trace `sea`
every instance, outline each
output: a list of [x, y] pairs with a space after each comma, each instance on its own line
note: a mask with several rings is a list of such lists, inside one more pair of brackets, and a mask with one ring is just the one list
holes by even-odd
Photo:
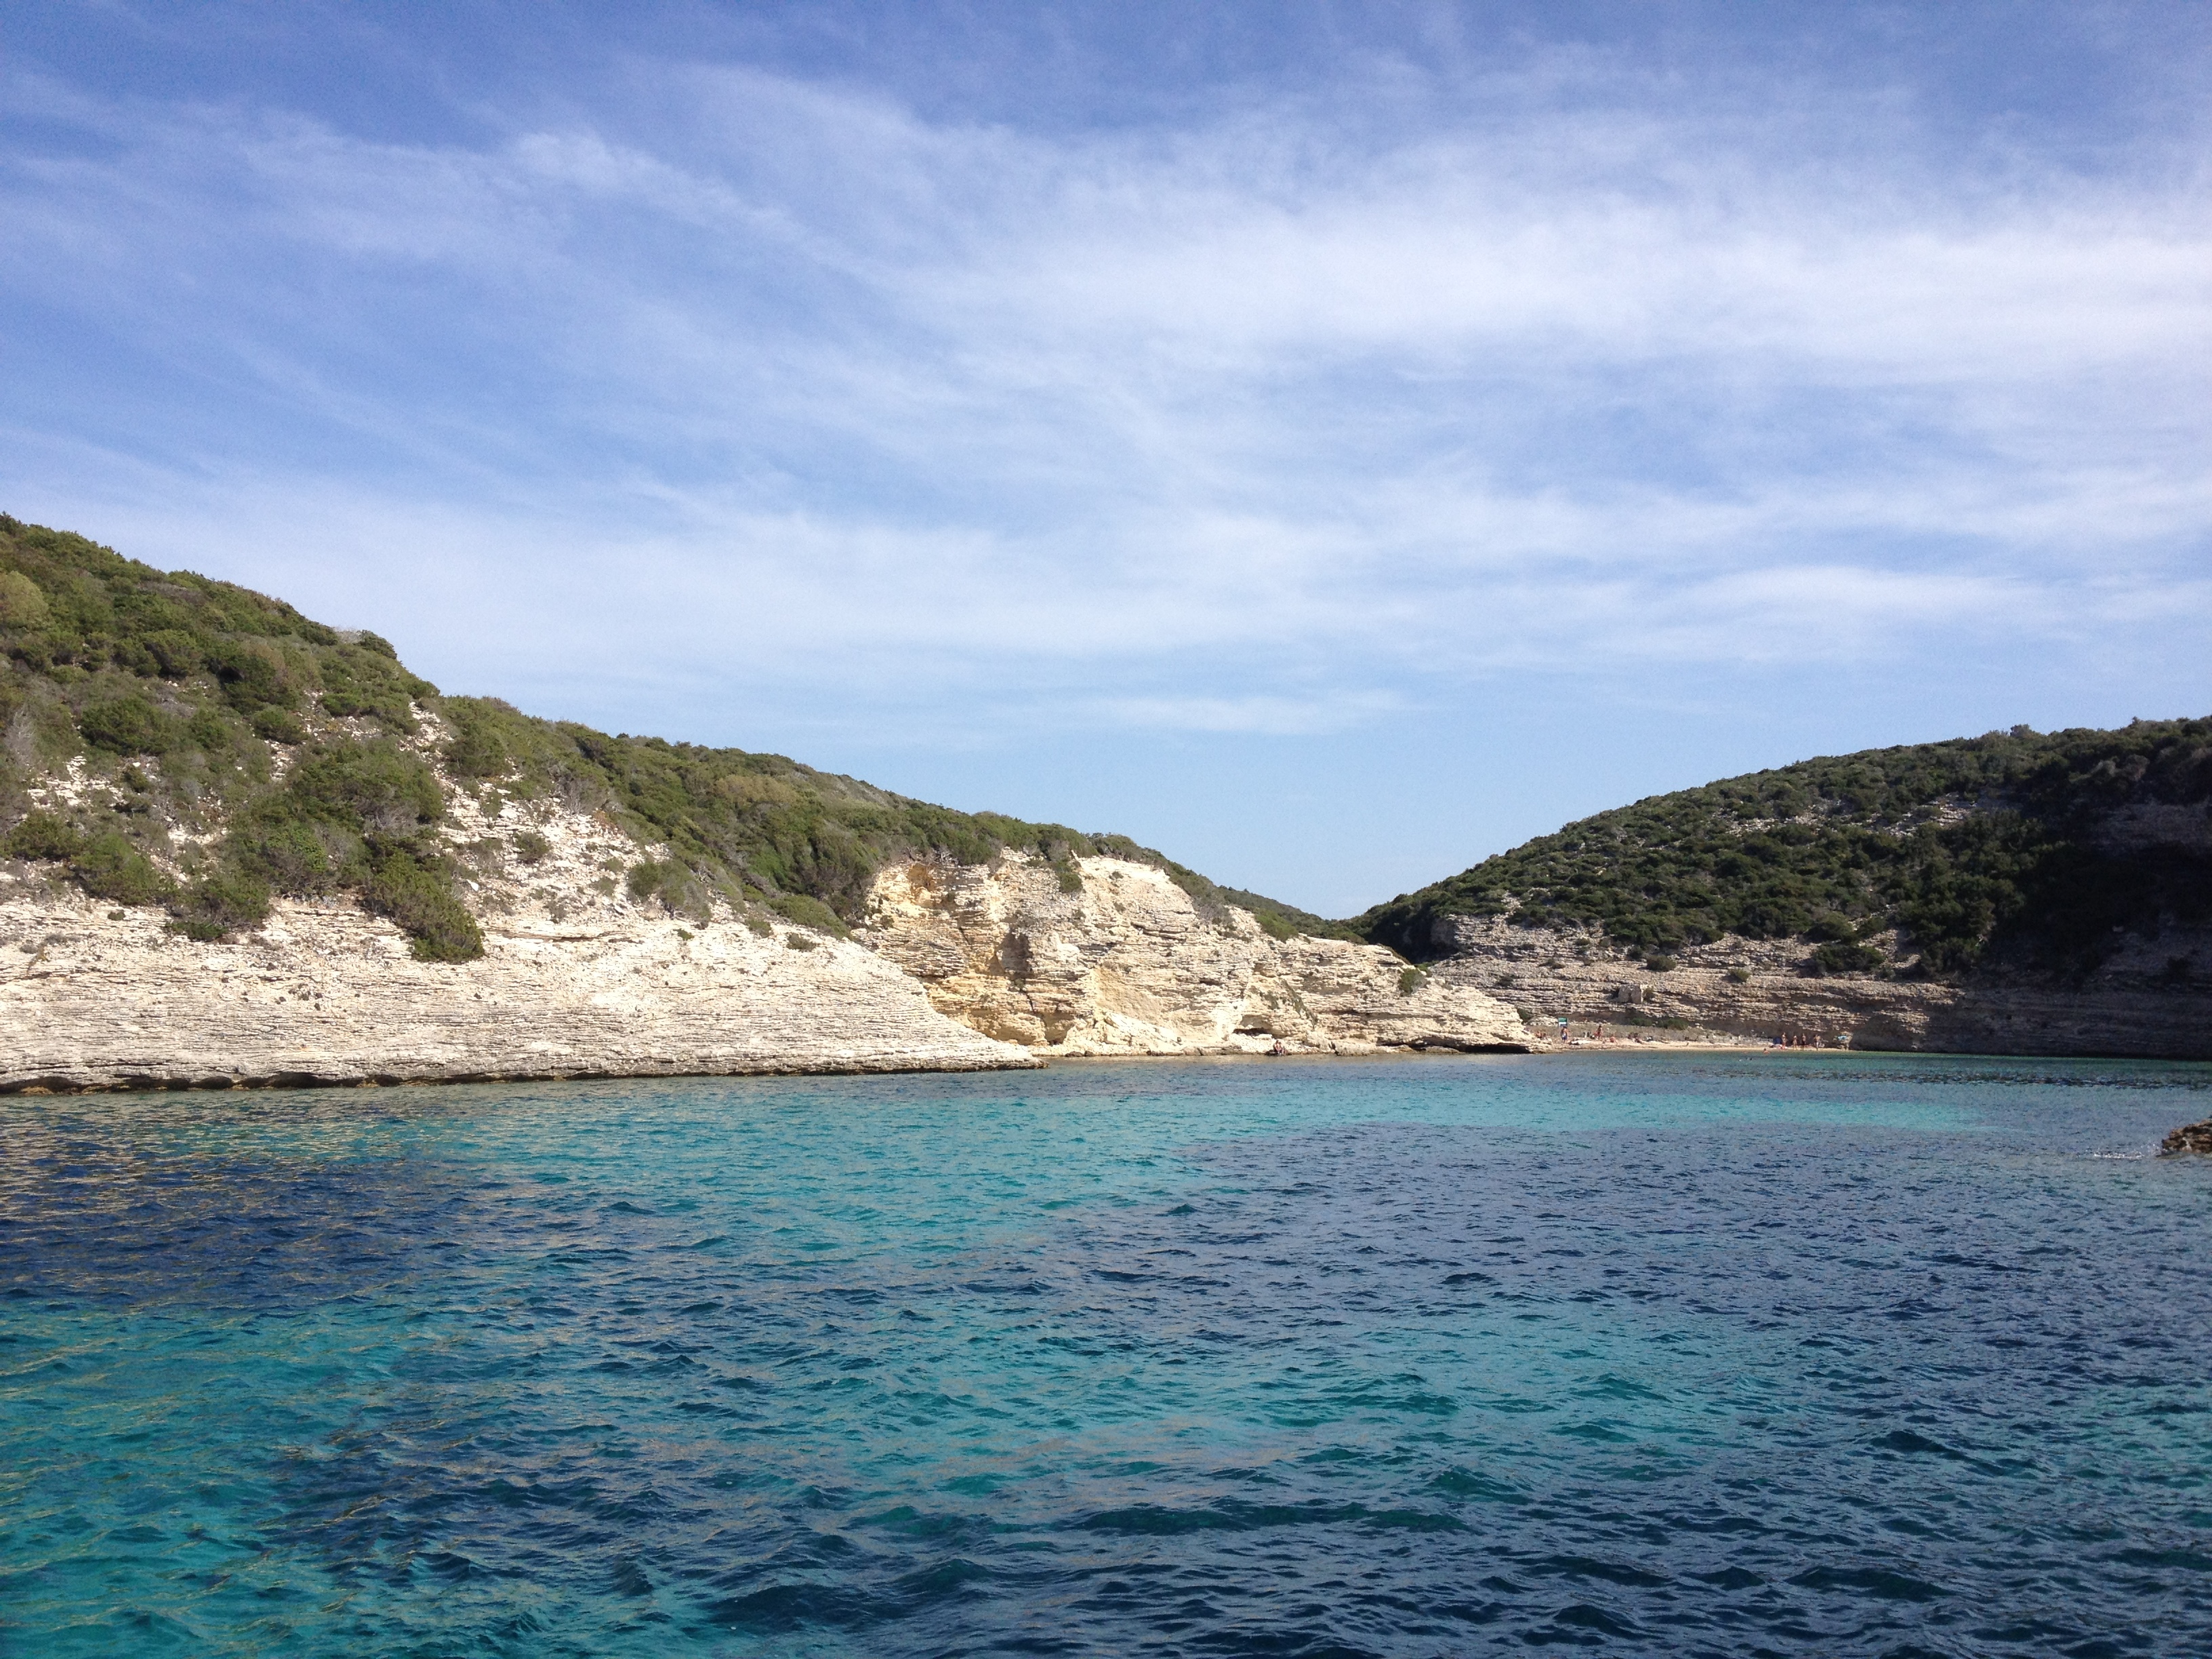
[[1032, 1073], [6, 1098], [0, 1110], [0, 1654], [29, 1656], [1449, 1656], [1540, 1649], [1660, 1655], [2212, 1655], [2212, 1158], [2153, 1156], [2166, 1129], [2212, 1114], [2212, 1066], [2103, 1061], [1627, 1051], [1452, 1058], [1066, 1063]]

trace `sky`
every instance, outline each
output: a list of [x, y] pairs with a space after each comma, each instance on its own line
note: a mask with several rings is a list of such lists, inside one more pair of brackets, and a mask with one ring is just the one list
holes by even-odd
[[440, 686], [611, 729], [778, 752], [932, 801], [1132, 835], [1224, 882], [1346, 915], [1607, 805], [1807, 757], [2029, 725], [2041, 730], [2212, 713], [2212, 15], [2203, 4], [1518, 3], [354, 4], [15, 3], [0, 13], [0, 511], [282, 596], [331, 624], [374, 628]]

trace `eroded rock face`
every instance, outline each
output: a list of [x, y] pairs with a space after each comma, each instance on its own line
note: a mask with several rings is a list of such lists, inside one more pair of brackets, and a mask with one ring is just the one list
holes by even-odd
[[1486, 989], [1545, 1018], [1632, 1030], [1675, 1021], [1728, 1036], [1902, 1051], [2212, 1058], [2212, 929], [2171, 926], [2155, 939], [2130, 939], [2084, 981], [2066, 985], [2029, 975], [1986, 972], [1963, 984], [1808, 974], [1813, 948], [1796, 940], [1755, 941], [1735, 938], [1677, 949], [1673, 970], [1656, 973], [1594, 935], [1521, 928], [1497, 918], [1443, 918], [1438, 944], [1454, 953], [1435, 967], [1439, 981]]
[[603, 817], [546, 802], [483, 804], [456, 790], [442, 833], [470, 875], [460, 884], [485, 933], [485, 957], [460, 965], [417, 962], [397, 928], [348, 902], [280, 902], [265, 927], [225, 943], [197, 944], [165, 931], [163, 912], [94, 902], [35, 865], [0, 866], [0, 1091], [438, 1080], [547, 1076], [960, 1070], [1036, 1065], [1026, 1048], [994, 1041], [936, 1011], [920, 983], [860, 945], [717, 907], [710, 918], [679, 917], [627, 896], [619, 872], [660, 849], [639, 847]]
[[804, 952], [726, 924], [682, 939], [678, 922], [637, 918], [605, 927], [486, 929], [486, 957], [459, 966], [416, 962], [396, 928], [352, 907], [282, 906], [265, 928], [234, 944], [199, 945], [162, 932], [159, 912], [130, 911], [118, 922], [97, 904], [0, 902], [1, 1090], [449, 1080], [514, 1077], [981, 1069], [1035, 1064], [1025, 1050], [990, 1041], [934, 1011], [919, 985], [859, 946], [828, 939]]
[[920, 861], [891, 866], [877, 878], [866, 927], [856, 936], [923, 983], [934, 1007], [984, 1035], [1049, 1054], [1180, 1054], [1269, 1052], [1277, 1042], [1298, 1052], [1367, 1053], [1382, 1048], [1520, 1048], [1532, 1042], [1514, 1008], [1471, 984], [1406, 972], [1406, 964], [1386, 949], [1334, 939], [1270, 938], [1249, 913], [1231, 908], [1207, 915], [1159, 869], [1109, 857], [1082, 859], [1063, 872], [1033, 856], [1012, 852], [982, 866]]

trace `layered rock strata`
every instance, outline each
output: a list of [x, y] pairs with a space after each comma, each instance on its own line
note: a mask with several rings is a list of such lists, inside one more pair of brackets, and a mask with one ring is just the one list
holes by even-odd
[[[457, 966], [416, 961], [397, 928], [348, 902], [280, 902], [266, 926], [227, 943], [198, 944], [166, 931], [164, 913], [91, 902], [40, 866], [0, 867], [0, 1091], [455, 1080], [497, 1078], [981, 1069], [1037, 1064], [1024, 1048], [994, 1040], [937, 1011], [920, 984], [860, 945], [718, 905], [706, 921], [630, 901], [619, 879], [628, 863], [649, 854], [601, 818], [542, 803], [484, 802], [457, 791], [445, 830], [485, 934], [485, 956]], [[527, 830], [531, 860], [516, 855], [514, 833]]]
[[1103, 856], [1055, 864], [1012, 851], [980, 866], [921, 860], [893, 866], [878, 876], [861, 939], [924, 985], [933, 1006], [982, 1034], [1048, 1055], [1176, 1055], [1294, 1051], [1363, 1054], [1387, 1048], [1520, 1050], [1536, 1041], [1512, 1007], [1464, 978], [1450, 981], [1413, 969], [1386, 948], [1330, 939], [1270, 937], [1249, 912], [1229, 907], [1208, 913], [1154, 866]]
[[[1542, 1021], [1631, 1029], [1680, 1022], [1695, 1030], [1731, 1036], [1891, 1050], [2212, 1059], [2212, 930], [2169, 926], [2155, 939], [2129, 936], [2097, 970], [2077, 983], [1990, 971], [1958, 984], [1911, 979], [1814, 975], [1812, 946], [1795, 940], [1755, 941], [1735, 938], [1677, 949], [1673, 969], [1657, 973], [1592, 934], [1521, 928], [1498, 918], [1441, 918], [1436, 944], [1451, 954], [1434, 968], [1438, 982], [1489, 991]], [[1887, 936], [1875, 942], [1896, 955], [1900, 941]]]
[[605, 927], [487, 929], [485, 957], [460, 966], [417, 963], [394, 927], [356, 908], [283, 905], [264, 929], [234, 944], [198, 945], [162, 932], [161, 914], [46, 901], [0, 902], [0, 1091], [462, 1080], [494, 1078], [976, 1069], [1036, 1064], [1025, 1050], [991, 1040], [936, 1012], [916, 983], [857, 945], [824, 939], [803, 951], [727, 924], [696, 933], [674, 921], [636, 918]]

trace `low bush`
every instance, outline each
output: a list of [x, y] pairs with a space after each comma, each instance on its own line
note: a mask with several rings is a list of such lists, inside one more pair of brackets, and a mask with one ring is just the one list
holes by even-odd
[[444, 797], [434, 771], [418, 758], [386, 743], [331, 745], [304, 756], [286, 781], [283, 793], [288, 817], [358, 826], [369, 832], [403, 834], [437, 822], [444, 816]]
[[0, 627], [28, 629], [37, 627], [47, 621], [49, 611], [44, 592], [29, 577], [17, 571], [0, 571]]
[[296, 706], [300, 693], [289, 665], [279, 649], [261, 640], [222, 640], [215, 642], [205, 651], [206, 660], [214, 672], [227, 702], [237, 711], [249, 715], [264, 708], [289, 708]]
[[356, 836], [334, 826], [283, 816], [281, 803], [265, 803], [263, 810], [242, 814], [223, 844], [226, 863], [242, 875], [290, 896], [307, 896], [325, 893], [357, 881], [364, 872], [362, 846]]
[[169, 892], [169, 884], [147, 857], [118, 831], [106, 831], [92, 836], [70, 860], [70, 871], [84, 890], [94, 897], [131, 905], [149, 905], [161, 902]]
[[145, 635], [139, 642], [152, 662], [155, 672], [168, 680], [181, 681], [205, 666], [205, 651], [191, 634], [179, 629], [160, 629]]
[[842, 938], [848, 936], [849, 931], [844, 921], [823, 902], [807, 894], [787, 892], [773, 896], [767, 901], [769, 908], [792, 922]]
[[1824, 943], [1813, 952], [1804, 970], [1812, 976], [1869, 975], [1887, 960], [1880, 949], [1848, 940]]
[[544, 860], [551, 853], [551, 844], [549, 839], [540, 832], [526, 830], [516, 833], [510, 840], [516, 859], [525, 865], [534, 866]]
[[0, 851], [10, 857], [31, 860], [64, 861], [75, 858], [86, 844], [82, 833], [64, 819], [49, 812], [33, 811], [19, 822], [0, 841]]
[[1649, 970], [1656, 973], [1663, 973], [1674, 970], [1678, 965], [1676, 958], [1670, 955], [1662, 953], [1655, 953], [1645, 956], [1643, 965]]
[[219, 866], [184, 890], [172, 905], [176, 919], [171, 924], [173, 930], [203, 941], [221, 939], [231, 933], [258, 927], [268, 918], [272, 896], [268, 884], [235, 868]]
[[79, 716], [79, 727], [88, 746], [119, 756], [161, 755], [177, 746], [185, 734], [181, 722], [159, 710], [143, 696], [132, 693], [88, 705]]
[[268, 741], [289, 745], [301, 744], [307, 739], [307, 731], [298, 717], [289, 710], [269, 705], [258, 710], [251, 717], [251, 725], [256, 735]]
[[458, 963], [476, 959], [484, 954], [480, 927], [441, 878], [408, 853], [393, 850], [382, 853], [361, 892], [364, 907], [391, 920], [410, 937], [412, 951], [419, 960]]

